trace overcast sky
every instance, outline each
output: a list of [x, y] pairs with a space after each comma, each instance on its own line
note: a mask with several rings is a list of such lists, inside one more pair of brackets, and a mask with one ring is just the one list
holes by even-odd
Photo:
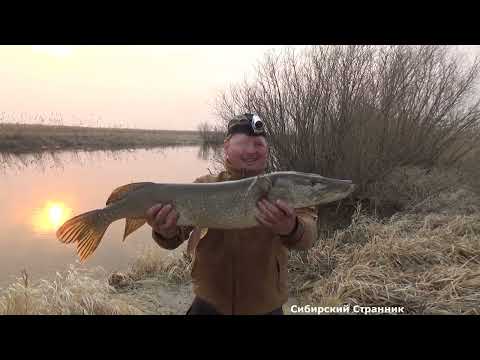
[[[269, 49], [279, 50], [285, 46], [256, 45], [252, 46], [94, 46], [4, 46], [0, 47], [0, 121], [39, 122], [41, 117], [61, 117], [63, 125], [80, 124], [87, 125], [116, 126], [159, 129], [194, 130], [201, 121], [214, 122], [213, 102], [217, 93], [227, 88], [231, 84], [252, 76], [254, 67]], [[480, 46], [459, 47], [470, 56], [480, 51]]]

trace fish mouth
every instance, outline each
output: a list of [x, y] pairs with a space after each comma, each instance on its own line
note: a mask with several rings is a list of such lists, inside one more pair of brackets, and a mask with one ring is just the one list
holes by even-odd
[[348, 188], [346, 192], [348, 193], [348, 195], [352, 194], [355, 190], [356, 189], [356, 185], [351, 183], [350, 183]]
[[303, 175], [311, 179], [312, 184], [335, 185], [346, 186], [353, 185], [352, 180], [340, 179], [326, 177], [316, 174], [310, 174], [306, 173]]
[[329, 184], [329, 188], [330, 186], [334, 192], [335, 191], [341, 193], [346, 193], [350, 194], [351, 193], [355, 190], [356, 186], [357, 185], [353, 184], [351, 180], [338, 180], [333, 183]]
[[320, 183], [316, 183], [321, 186], [325, 189], [325, 188], [329, 190], [329, 191], [341, 193], [350, 193], [354, 191], [356, 187], [357, 186], [350, 181], [346, 180], [346, 181], [331, 183], [326, 183], [324, 182]]
[[316, 188], [313, 192], [313, 197], [319, 199], [319, 204], [323, 204], [341, 200], [346, 198], [351, 195], [355, 191], [356, 185], [347, 180], [340, 183], [333, 184], [329, 184], [321, 189], [317, 193]]
[[324, 177], [320, 175], [316, 174], [307, 174], [311, 179], [311, 183], [314, 188], [317, 186], [322, 189], [328, 191], [332, 196], [336, 196], [345, 197], [351, 194], [356, 189], [356, 185], [351, 180], [337, 179]]

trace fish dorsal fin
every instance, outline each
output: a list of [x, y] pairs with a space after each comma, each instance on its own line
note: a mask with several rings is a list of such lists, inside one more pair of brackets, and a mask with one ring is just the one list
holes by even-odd
[[126, 237], [135, 231], [146, 223], [146, 219], [144, 218], [127, 218], [126, 221], [125, 229], [123, 239], [124, 242], [126, 238]]
[[108, 205], [117, 201], [124, 197], [125, 195], [131, 191], [135, 190], [144, 186], [148, 184], [153, 184], [149, 182], [140, 182], [138, 183], [133, 183], [121, 186], [115, 189], [111, 194], [107, 200], [106, 205]]

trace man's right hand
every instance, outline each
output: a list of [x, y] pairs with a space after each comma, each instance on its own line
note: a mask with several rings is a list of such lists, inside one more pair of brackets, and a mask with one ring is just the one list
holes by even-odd
[[178, 214], [171, 204], [162, 205], [160, 202], [147, 210], [146, 215], [147, 223], [151, 226], [153, 230], [164, 238], [168, 239], [176, 236], [177, 230], [177, 224]]

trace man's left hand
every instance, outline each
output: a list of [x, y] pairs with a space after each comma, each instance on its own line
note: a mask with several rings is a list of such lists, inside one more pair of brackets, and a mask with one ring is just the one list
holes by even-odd
[[295, 210], [282, 200], [278, 200], [274, 203], [273, 203], [266, 199], [262, 199], [257, 203], [259, 212], [256, 216], [257, 221], [261, 224], [270, 229], [276, 234], [285, 236], [290, 234], [294, 230], [297, 220]]

